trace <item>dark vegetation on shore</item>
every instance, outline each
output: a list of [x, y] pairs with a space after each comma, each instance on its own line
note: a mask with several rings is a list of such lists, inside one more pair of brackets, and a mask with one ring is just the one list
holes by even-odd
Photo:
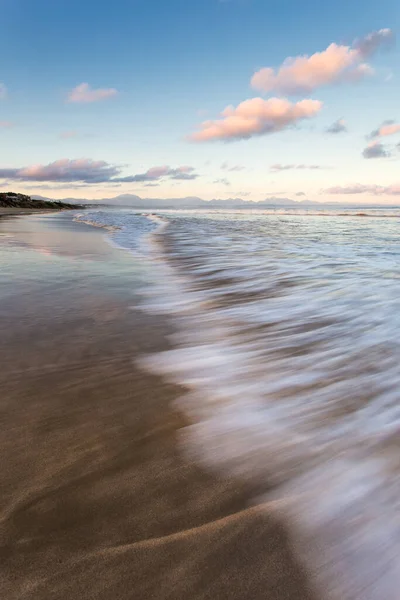
[[60, 201], [38, 200], [33, 199], [29, 196], [22, 194], [11, 192], [7, 192], [3, 193], [0, 193], [0, 208], [36, 209], [58, 210], [63, 209], [78, 209], [85, 207], [82, 205], [65, 203]]

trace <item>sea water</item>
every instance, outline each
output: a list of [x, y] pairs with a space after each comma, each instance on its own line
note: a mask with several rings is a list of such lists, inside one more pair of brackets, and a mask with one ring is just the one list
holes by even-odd
[[209, 468], [252, 482], [261, 492], [254, 502], [271, 505], [288, 520], [295, 549], [313, 575], [321, 597], [336, 600], [398, 600], [400, 582], [400, 211], [391, 209], [308, 211], [170, 211], [157, 216], [103, 209], [80, 217], [96, 224], [111, 226], [110, 241], [148, 259], [151, 284], [143, 290], [143, 306], [146, 310], [172, 315], [176, 331], [172, 338], [172, 350], [141, 359], [142, 365], [186, 387], [188, 393], [178, 402], [192, 423], [182, 434], [186, 450]]

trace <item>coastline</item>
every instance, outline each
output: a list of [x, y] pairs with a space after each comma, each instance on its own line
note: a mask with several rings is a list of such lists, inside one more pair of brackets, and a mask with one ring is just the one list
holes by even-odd
[[188, 424], [174, 402], [185, 391], [135, 367], [138, 356], [168, 348], [169, 325], [165, 320], [144, 314], [135, 308], [135, 293], [141, 276], [133, 257], [106, 244], [101, 229], [75, 222], [65, 214], [42, 217], [36, 213], [34, 218], [1, 219], [0, 233], [12, 234], [14, 245], [9, 249], [0, 248], [8, 267], [0, 296], [0, 343], [2, 367], [0, 374], [0, 405], [3, 424], [0, 440], [2, 482], [0, 486], [1, 536], [1, 565], [0, 591], [6, 599], [67, 600], [74, 598], [106, 600], [113, 598], [163, 599], [312, 600], [305, 574], [292, 554], [288, 534], [273, 505], [249, 508], [254, 492], [236, 480], [213, 476], [181, 454], [177, 441], [178, 431]]
[[16, 216], [34, 214], [43, 214], [51, 212], [55, 210], [45, 209], [11, 208], [0, 207], [0, 218]]
[[4, 207], [0, 207], [0, 219], [13, 217], [16, 216], [22, 216], [46, 214], [53, 214], [63, 212], [71, 209], [59, 208], [22, 208]]

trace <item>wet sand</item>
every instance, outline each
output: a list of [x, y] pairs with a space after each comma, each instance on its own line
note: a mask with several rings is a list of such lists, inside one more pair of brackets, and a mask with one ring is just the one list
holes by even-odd
[[291, 552], [287, 531], [272, 509], [248, 506], [254, 490], [245, 489], [238, 481], [215, 477], [187, 460], [178, 443], [179, 432], [186, 420], [172, 406], [182, 390], [136, 368], [135, 356], [167, 348], [168, 323], [135, 310], [135, 287], [142, 274], [131, 257], [106, 245], [100, 230], [70, 222], [70, 216], [2, 218], [0, 232], [14, 235], [9, 250], [0, 249], [1, 264], [6, 266], [0, 275], [0, 519], [0, 597], [6, 600], [109, 600], [114, 599], [198, 600], [311, 600], [306, 577]]
[[0, 218], [5, 217], [34, 214], [39, 213], [47, 213], [52, 212], [52, 210], [46, 209], [29, 209], [9, 207], [5, 208], [6, 207], [0, 207]]

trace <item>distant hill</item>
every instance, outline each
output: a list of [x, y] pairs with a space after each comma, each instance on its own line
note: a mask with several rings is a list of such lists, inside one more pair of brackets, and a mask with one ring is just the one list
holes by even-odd
[[[103, 205], [119, 207], [131, 207], [145, 210], [154, 209], [208, 209], [212, 208], [223, 209], [255, 209], [287, 207], [297, 207], [301, 208], [307, 206], [320, 205], [316, 202], [306, 201], [298, 201], [287, 198], [278, 198], [274, 197], [258, 202], [244, 200], [240, 198], [220, 199], [215, 199], [207, 201], [195, 196], [180, 198], [165, 199], [161, 198], [142, 198], [136, 195], [130, 194], [125, 194], [114, 197], [91, 201], [76, 200], [80, 202], [87, 202], [90, 206], [97, 205]], [[70, 202], [73, 200], [69, 198], [63, 200]]]
[[[247, 201], [240, 198], [226, 199], [227, 200], [216, 199], [209, 201], [204, 200], [196, 196], [190, 197], [168, 199], [158, 198], [160, 199], [144, 198], [131, 194], [125, 194], [114, 197], [94, 200], [67, 198], [62, 199], [62, 202], [74, 204], [79, 203], [89, 206], [103, 206], [128, 207], [146, 210], [151, 209], [193, 209], [226, 208], [230, 209], [235, 208], [266, 208], [288, 206], [296, 206], [301, 207], [306, 205], [310, 206], [317, 203], [303, 201], [303, 202], [293, 200], [286, 198], [270, 198], [264, 201], [259, 202]], [[38, 200], [51, 201], [51, 199], [41, 196], [36, 195], [31, 197]]]
[[67, 203], [63, 201], [55, 201], [47, 199], [38, 199], [22, 194], [11, 192], [7, 192], [3, 193], [0, 193], [0, 208], [9, 208], [32, 209], [48, 209], [52, 210], [69, 209], [75, 209], [79, 207], [79, 205]]
[[[145, 198], [132, 194], [124, 194], [113, 197], [96, 200], [65, 198], [61, 202], [73, 205], [72, 208], [76, 208], [83, 205], [87, 208], [106, 206], [134, 208], [145, 211], [155, 209], [193, 209], [197, 210], [206, 209], [226, 209], [230, 210], [245, 209], [249, 210], [282, 209], [288, 208], [301, 209], [334, 209], [342, 208], [344, 209], [365, 207], [365, 205], [354, 203], [328, 202], [319, 202], [307, 200], [294, 200], [289, 198], [275, 197], [270, 197], [258, 202], [247, 200], [241, 198], [217, 199], [207, 201], [195, 196], [168, 199], [158, 198]], [[51, 202], [50, 198], [45, 198], [41, 196], [33, 196], [32, 199]], [[376, 209], [383, 206], [376, 205]], [[374, 208], [370, 204], [368, 208]], [[388, 205], [384, 208], [390, 208]]]
[[296, 205], [301, 206], [302, 202], [298, 202], [285, 198], [271, 198], [265, 201], [258, 202], [248, 201], [238, 198], [234, 198], [223, 200], [217, 199], [206, 201], [196, 196], [190, 197], [167, 199], [156, 199], [142, 198], [138, 196], [130, 194], [126, 194], [115, 197], [103, 199], [99, 201], [102, 204], [117, 206], [127, 206], [146, 209], [158, 208], [162, 208], [166, 209], [170, 208], [193, 209], [226, 208], [230, 209], [243, 208], [262, 208], [276, 206], [291, 206]]

